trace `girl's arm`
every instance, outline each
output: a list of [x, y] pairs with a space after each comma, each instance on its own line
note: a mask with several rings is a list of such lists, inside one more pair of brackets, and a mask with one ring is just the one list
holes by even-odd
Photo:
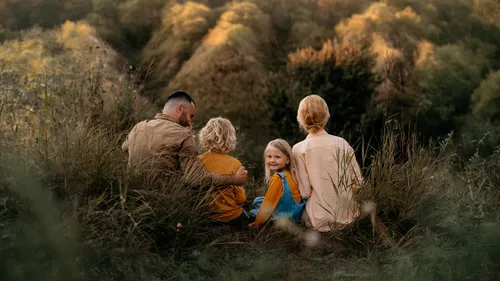
[[271, 179], [268, 189], [265, 195], [264, 200], [260, 208], [254, 223], [249, 225], [257, 227], [263, 224], [271, 217], [279, 202], [282, 196], [283, 190], [282, 181], [280, 175], [274, 175]]
[[296, 167], [295, 175], [294, 175], [297, 182], [302, 199], [307, 199], [311, 196], [312, 190], [306, 166], [305, 159], [304, 159], [302, 154], [298, 151], [297, 150], [295, 146], [294, 146], [292, 150], [293, 159]]

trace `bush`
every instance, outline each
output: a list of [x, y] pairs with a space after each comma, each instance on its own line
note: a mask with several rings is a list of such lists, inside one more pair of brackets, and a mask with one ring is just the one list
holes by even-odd
[[206, 34], [209, 28], [214, 25], [213, 12], [209, 8], [199, 3], [189, 2], [184, 5], [178, 4], [172, 7], [166, 6], [163, 12], [162, 24], [155, 30], [150, 40], [142, 51], [141, 58], [141, 63], [144, 69], [147, 69], [148, 75], [146, 82], [147, 87], [153, 89], [153, 94], [147, 94], [154, 98], [161, 98], [164, 93], [158, 92], [158, 88], [163, 88], [168, 84], [168, 80], [174, 77], [183, 65], [191, 56], [200, 43], [200, 41]]
[[489, 74], [486, 79], [481, 82], [479, 86], [472, 95], [473, 109], [473, 114], [478, 117], [484, 120], [491, 122], [494, 120], [499, 120], [500, 116], [500, 110], [499, 112], [500, 103], [500, 71], [496, 71]]
[[462, 46], [456, 45], [446, 45], [438, 47], [428, 52], [423, 52], [427, 58], [422, 64], [416, 67], [412, 75], [412, 88], [419, 93], [425, 98], [423, 105], [422, 111], [419, 115], [419, 124], [420, 130], [426, 137], [443, 137], [451, 131], [455, 130], [461, 126], [463, 117], [469, 112], [469, 105], [473, 91], [479, 85], [486, 62], [482, 54], [475, 54], [466, 49]]
[[[50, 104], [46, 103], [39, 107], [34, 107], [32, 113], [25, 118], [29, 121], [20, 125], [21, 128], [3, 136], [2, 158], [6, 161], [1, 166], [3, 179], [17, 180], [20, 174], [26, 173], [33, 177], [33, 181], [49, 194], [53, 194], [64, 203], [63, 216], [77, 218], [81, 228], [82, 239], [88, 243], [99, 246], [144, 248], [153, 247], [157, 245], [190, 244], [187, 239], [176, 240], [177, 236], [189, 235], [197, 232], [201, 222], [206, 219], [202, 202], [207, 192], [186, 188], [191, 178], [173, 175], [158, 183], [155, 174], [132, 174], [127, 171], [127, 156], [121, 149], [124, 134], [117, 123], [127, 120], [126, 127], [138, 121], [132, 117], [140, 113], [131, 108], [131, 116], [124, 120], [117, 108], [126, 105], [134, 95], [134, 91], [127, 92], [121, 97], [116, 95], [112, 112], [104, 111], [100, 104], [93, 101], [104, 99], [107, 94], [102, 90], [103, 72], [88, 71], [88, 76], [80, 76], [67, 85], [63, 79], [53, 79], [57, 83], [50, 88], [51, 94]], [[3, 190], [20, 198], [20, 202], [31, 195], [18, 188], [16, 183], [8, 183]], [[4, 106], [3, 116], [15, 121], [19, 107]], [[46, 89], [37, 79], [30, 82], [34, 92]], [[33, 204], [18, 204], [20, 212], [33, 212]], [[4, 87], [5, 94], [13, 94], [14, 87]], [[179, 235], [176, 231], [177, 223], [185, 225]], [[80, 85], [77, 89], [64, 86]], [[66, 220], [56, 221], [64, 224]], [[124, 80], [121, 85], [127, 86]], [[122, 118], [116, 121], [111, 118]], [[22, 91], [22, 83], [18, 89]], [[13, 163], [20, 163], [16, 167]]]
[[302, 138], [296, 119], [296, 113], [300, 100], [310, 94], [317, 94], [323, 97], [329, 106], [330, 114], [330, 121], [326, 126], [326, 130], [334, 135], [353, 136], [362, 131], [363, 116], [372, 99], [374, 90], [380, 81], [379, 76], [370, 71], [375, 61], [373, 56], [362, 42], [352, 43], [335, 39], [324, 43], [322, 49], [317, 51], [311, 48], [305, 48], [289, 54], [287, 67], [270, 76], [266, 83], [268, 91], [266, 97], [270, 110], [268, 114], [271, 121], [267, 126], [271, 136], [283, 138], [293, 144]]

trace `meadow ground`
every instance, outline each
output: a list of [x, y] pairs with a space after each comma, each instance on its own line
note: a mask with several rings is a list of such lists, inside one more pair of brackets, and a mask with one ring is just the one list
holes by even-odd
[[[366, 184], [358, 199], [362, 202], [373, 202], [377, 205], [373, 213], [367, 212], [353, 225], [345, 229], [321, 235], [317, 242], [313, 233], [301, 228], [270, 224], [263, 228], [239, 231], [207, 225], [204, 212], [205, 191], [185, 188], [186, 177], [157, 182], [149, 175], [132, 175], [126, 172], [125, 159], [111, 133], [102, 128], [83, 125], [73, 132], [73, 138], [59, 134], [51, 146], [41, 142], [28, 145], [6, 139], [2, 143], [2, 174], [0, 215], [2, 280], [473, 280], [496, 280], [500, 275], [499, 205], [500, 201], [499, 176], [499, 151], [485, 159], [470, 159], [461, 162], [451, 142], [443, 142], [439, 148], [422, 148], [404, 132], [389, 127], [378, 151], [374, 151], [370, 166], [364, 171]], [[247, 187], [254, 191], [259, 184], [255, 182]]]

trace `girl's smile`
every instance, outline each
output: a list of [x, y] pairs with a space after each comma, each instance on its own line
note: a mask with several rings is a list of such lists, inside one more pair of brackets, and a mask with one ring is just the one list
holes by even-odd
[[266, 150], [265, 159], [266, 163], [268, 166], [270, 170], [274, 172], [283, 170], [287, 165], [290, 161], [288, 157], [280, 150], [271, 146], [269, 146]]

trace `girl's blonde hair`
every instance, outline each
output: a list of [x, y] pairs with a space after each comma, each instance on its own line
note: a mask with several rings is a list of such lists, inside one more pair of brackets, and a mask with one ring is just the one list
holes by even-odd
[[301, 100], [297, 114], [297, 120], [301, 127], [309, 133], [314, 133], [318, 131], [323, 129], [328, 121], [330, 116], [328, 106], [324, 99], [317, 95], [310, 95]]
[[209, 120], [205, 126], [201, 129], [199, 133], [200, 143], [205, 150], [215, 152], [223, 153], [227, 153], [235, 149], [236, 143], [236, 134], [235, 129], [232, 124], [229, 120], [221, 117], [217, 117]]
[[293, 180], [295, 181], [294, 175], [295, 171], [295, 165], [293, 160], [292, 149], [290, 145], [285, 140], [281, 139], [276, 139], [269, 142], [264, 152], [265, 174], [265, 179], [267, 183], [269, 183], [272, 176], [272, 173], [270, 169], [265, 160], [266, 158], [266, 153], [269, 147], [271, 147], [275, 148], [279, 150], [289, 158], [289, 164], [285, 167], [289, 170]]

